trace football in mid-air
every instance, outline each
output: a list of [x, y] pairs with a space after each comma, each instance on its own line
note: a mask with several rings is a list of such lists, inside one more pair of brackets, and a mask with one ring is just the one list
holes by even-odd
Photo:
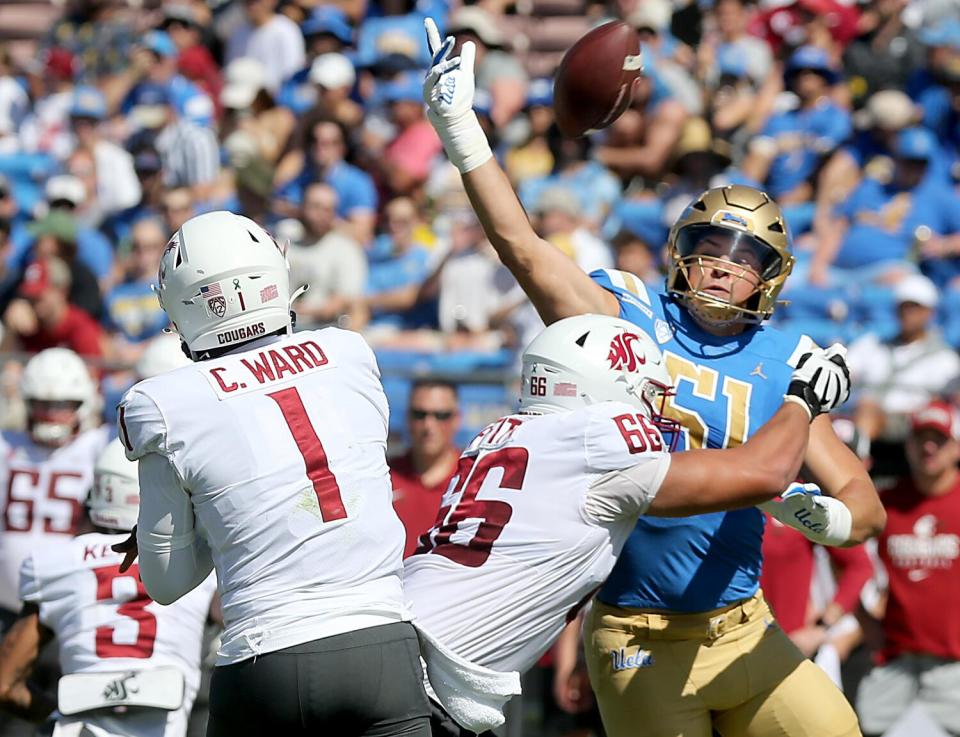
[[621, 21], [611, 21], [590, 31], [580, 38], [565, 54], [558, 69], [554, 84], [554, 108], [557, 124], [564, 136], [575, 137], [609, 126], [621, 115], [630, 103], [635, 82], [642, 72], [642, 61], [639, 36], [634, 28]]

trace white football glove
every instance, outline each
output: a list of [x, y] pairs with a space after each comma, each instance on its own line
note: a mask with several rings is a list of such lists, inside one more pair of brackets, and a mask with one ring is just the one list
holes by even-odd
[[804, 484], [793, 483], [780, 495], [780, 501], [772, 500], [758, 506], [782, 523], [797, 530], [814, 543], [829, 546], [837, 546], [845, 543], [849, 540], [852, 527], [852, 515], [844, 503], [836, 499], [822, 495], [819, 486], [811, 483]]
[[492, 157], [490, 146], [472, 108], [475, 88], [474, 69], [476, 47], [472, 41], [463, 45], [460, 57], [448, 58], [454, 44], [453, 36], [441, 41], [439, 32], [433, 19], [428, 17], [424, 21], [429, 50], [432, 56], [432, 65], [424, 80], [423, 95], [428, 108], [428, 118], [440, 137], [448, 157], [462, 174], [480, 166]]
[[793, 374], [784, 400], [794, 402], [805, 408], [811, 421], [820, 414], [832, 411], [844, 403], [850, 395], [850, 376], [845, 360], [846, 349], [841, 345], [835, 343], [825, 350], [816, 349], [802, 355]]

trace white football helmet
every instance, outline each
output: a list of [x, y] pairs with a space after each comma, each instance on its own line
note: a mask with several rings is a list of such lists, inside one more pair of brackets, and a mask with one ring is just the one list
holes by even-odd
[[522, 380], [520, 408], [523, 413], [544, 413], [570, 410], [605, 401], [618, 401], [631, 404], [675, 439], [678, 424], [662, 417], [663, 402], [672, 391], [672, 384], [661, 352], [654, 341], [639, 327], [622, 319], [599, 315], [581, 315], [561, 320], [545, 328], [527, 347], [522, 356]]
[[140, 380], [147, 379], [190, 364], [190, 360], [184, 353], [181, 347], [181, 341], [176, 335], [165, 333], [153, 338], [146, 347], [135, 365], [134, 370]]
[[[65, 348], [51, 348], [40, 352], [27, 362], [21, 378], [21, 394], [27, 406], [28, 429], [34, 441], [40, 444], [54, 447], [63, 445], [78, 433], [96, 427], [99, 423], [101, 400], [97, 387], [84, 361], [72, 350]], [[68, 422], [54, 418], [51, 414], [67, 407], [58, 403], [69, 403], [73, 410], [72, 419]]]
[[248, 218], [225, 211], [214, 211], [191, 218], [171, 237], [160, 259], [158, 297], [174, 328], [196, 361], [212, 350], [221, 349], [282, 330], [292, 331], [288, 262], [284, 250], [264, 229]]
[[94, 481], [87, 500], [88, 513], [91, 520], [96, 526], [119, 531], [130, 531], [136, 525], [138, 516], [139, 496], [138, 462], [127, 460], [121, 441], [115, 438], [103, 451], [97, 460], [94, 469]]

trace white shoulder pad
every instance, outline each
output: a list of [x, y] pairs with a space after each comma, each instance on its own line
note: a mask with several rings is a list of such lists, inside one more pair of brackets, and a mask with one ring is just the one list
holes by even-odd
[[126, 457], [132, 461], [150, 453], [166, 455], [166, 426], [161, 411], [153, 399], [135, 386], [127, 391], [120, 403], [118, 416], [119, 436], [124, 446]]

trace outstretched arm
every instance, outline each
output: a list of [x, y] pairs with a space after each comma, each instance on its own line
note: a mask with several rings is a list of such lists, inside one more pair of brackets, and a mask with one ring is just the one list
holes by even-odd
[[803, 356], [794, 372], [782, 407], [743, 446], [721, 450], [698, 450], [646, 458], [634, 467], [609, 473], [593, 484], [588, 495], [587, 510], [598, 522], [642, 514], [657, 516], [685, 516], [752, 506], [776, 497], [798, 476], [807, 448], [810, 422], [820, 414], [831, 411], [844, 402], [849, 394], [849, 379], [841, 348], [835, 346], [825, 351], [819, 349]]
[[736, 448], [720, 450], [699, 450], [675, 454], [670, 469], [646, 513], [655, 516], [684, 516], [753, 506], [776, 496], [796, 478], [802, 464], [807, 445], [809, 417], [798, 405], [786, 402], [764, 426], [743, 445]]
[[584, 313], [619, 315], [617, 298], [592, 281], [570, 258], [536, 235], [508, 179], [495, 160], [473, 110], [475, 45], [471, 42], [464, 43], [461, 57], [448, 59], [454, 39], [441, 40], [434, 21], [428, 18], [424, 23], [434, 63], [424, 82], [424, 97], [428, 107], [428, 116], [442, 141], [448, 157], [461, 173], [467, 194], [488, 238], [503, 262], [512, 272], [533, 303], [545, 323], [549, 324], [563, 318]]

